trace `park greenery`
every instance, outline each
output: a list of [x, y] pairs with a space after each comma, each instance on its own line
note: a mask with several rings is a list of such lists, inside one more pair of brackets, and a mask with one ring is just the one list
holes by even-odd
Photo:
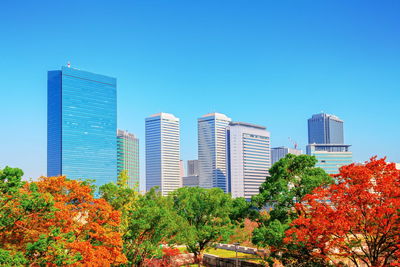
[[66, 265], [145, 266], [172, 266], [172, 259], [184, 251], [192, 253], [195, 264], [201, 264], [203, 255], [220, 243], [237, 243], [263, 249], [269, 253], [263, 254], [264, 264], [268, 266], [278, 263], [289, 266], [400, 266], [400, 171], [383, 159], [372, 158], [364, 164], [352, 164], [341, 168], [339, 174], [331, 176], [315, 166], [317, 161], [314, 157], [305, 155], [295, 156], [289, 154], [271, 167], [267, 178], [260, 188], [260, 193], [247, 202], [244, 198], [233, 198], [218, 188], [208, 189], [196, 187], [182, 187], [164, 196], [155, 188], [143, 194], [128, 186], [129, 178], [126, 171], [121, 172], [116, 183], [108, 183], [95, 190], [90, 181], [71, 180], [66, 177], [42, 177], [35, 181], [22, 181], [23, 171], [17, 168], [6, 167], [0, 171], [0, 266], [62, 266]]

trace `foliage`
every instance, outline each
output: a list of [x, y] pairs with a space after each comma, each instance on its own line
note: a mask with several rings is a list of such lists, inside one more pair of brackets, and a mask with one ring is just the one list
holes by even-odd
[[234, 233], [230, 238], [229, 243], [231, 244], [235, 243], [239, 243], [243, 246], [250, 247], [254, 246], [253, 245], [251, 241], [252, 239], [252, 234], [254, 230], [258, 225], [258, 223], [247, 218], [243, 221], [243, 225], [236, 225], [234, 229]]
[[122, 242], [120, 234], [116, 231], [119, 224], [119, 212], [115, 211], [105, 200], [93, 198], [91, 188], [79, 181], [68, 180], [64, 177], [41, 177], [38, 182], [23, 183], [21, 179], [23, 171], [6, 167], [0, 174], [0, 244], [3, 259], [9, 255], [14, 255], [16, 260], [22, 261], [26, 259], [31, 265], [46, 265], [51, 264], [60, 265], [83, 264], [117, 264], [127, 261], [122, 253]]
[[296, 265], [305, 262], [308, 264], [314, 264], [314, 260], [309, 254], [309, 252], [299, 245], [294, 246], [283, 242], [285, 236], [285, 232], [289, 227], [290, 223], [299, 216], [299, 212], [295, 208], [295, 204], [299, 202], [305, 195], [311, 192], [316, 187], [332, 183], [332, 178], [323, 170], [319, 168], [314, 168], [317, 161], [314, 156], [302, 155], [297, 156], [289, 154], [274, 164], [269, 171], [270, 175], [260, 187], [260, 194], [254, 196], [252, 200], [254, 204], [263, 209], [270, 209], [269, 216], [259, 218], [259, 227], [254, 230], [253, 235], [253, 243], [259, 246], [268, 247], [271, 251], [271, 257], [278, 258], [284, 262], [282, 263], [290, 264], [294, 261]]
[[168, 267], [172, 265], [172, 258], [177, 256], [181, 254], [180, 250], [176, 248], [164, 247], [162, 250], [162, 257], [160, 258], [156, 258], [146, 259], [144, 262], [144, 266], [155, 267]]
[[179, 232], [183, 227], [183, 222], [172, 209], [172, 203], [170, 199], [162, 196], [161, 193], [155, 191], [155, 189], [152, 189], [144, 195], [140, 195], [134, 205], [133, 209], [129, 213], [129, 222], [127, 232], [124, 236], [124, 249], [129, 262], [135, 266], [143, 266], [146, 259], [161, 255], [161, 244], [170, 243], [175, 243], [175, 238]]
[[196, 260], [200, 261], [202, 252], [208, 247], [212, 246], [217, 242], [221, 242], [228, 239], [232, 232], [232, 226], [230, 217], [232, 210], [232, 200], [229, 194], [225, 194], [220, 188], [205, 189], [197, 187], [184, 187], [176, 190], [171, 194], [173, 200], [174, 208], [180, 216], [184, 219], [187, 224], [184, 233], [184, 241], [189, 252], [194, 253]]
[[361, 262], [368, 266], [377, 266], [400, 265], [400, 246], [400, 171], [395, 168], [394, 164], [387, 164], [384, 159], [373, 158], [363, 165], [352, 164], [341, 168], [339, 174], [335, 177], [338, 183], [316, 189], [313, 193], [305, 196], [302, 203], [296, 205], [297, 211], [302, 214], [292, 223], [293, 227], [287, 231], [287, 237], [284, 241], [299, 244], [303, 244], [317, 256], [326, 261], [337, 258], [349, 258], [357, 267]]
[[7, 250], [1, 249], [0, 250], [0, 265], [3, 266], [19, 266], [26, 265], [28, 262], [24, 256], [23, 253], [19, 252], [11, 252]]
[[259, 214], [258, 210], [253, 206], [251, 202], [247, 201], [246, 200], [246, 199], [242, 197], [240, 197], [232, 199], [232, 209], [229, 216], [232, 222], [235, 222], [242, 225], [245, 219], [249, 219], [254, 220], [258, 218]]
[[121, 220], [120, 231], [122, 235], [126, 234], [128, 226], [129, 215], [130, 211], [134, 208], [134, 204], [138, 199], [138, 192], [134, 189], [128, 187], [128, 183], [129, 177], [126, 170], [123, 170], [118, 177], [117, 183], [110, 183], [103, 185], [99, 188], [99, 192], [100, 196], [106, 200], [113, 208], [121, 212]]

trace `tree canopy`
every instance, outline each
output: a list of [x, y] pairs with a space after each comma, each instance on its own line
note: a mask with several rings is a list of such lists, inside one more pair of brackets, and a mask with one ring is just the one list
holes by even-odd
[[295, 208], [295, 204], [300, 202], [305, 195], [312, 192], [314, 188], [332, 183], [332, 179], [323, 169], [314, 167], [317, 162], [316, 157], [305, 155], [297, 155], [288, 154], [283, 158], [277, 162], [270, 168], [269, 173], [270, 174], [260, 188], [260, 193], [252, 198], [252, 202], [261, 209], [270, 209], [268, 217], [261, 217], [259, 221], [260, 225], [253, 231], [253, 243], [263, 247], [269, 247], [272, 251], [271, 256], [283, 259], [278, 255], [283, 255], [282, 251], [287, 251], [283, 260], [288, 259], [296, 255], [290, 255], [291, 252], [300, 252], [300, 256], [308, 253], [301, 251], [305, 248], [299, 246], [291, 247], [284, 243], [285, 232], [289, 227], [291, 222], [299, 216], [298, 212]]
[[103, 199], [97, 199], [93, 198], [91, 187], [80, 181], [68, 180], [64, 177], [42, 177], [36, 182], [22, 182], [22, 170], [6, 167], [0, 174], [0, 256], [0, 261], [10, 256], [22, 263], [42, 265], [55, 264], [53, 265], [92, 264], [100, 263], [117, 264], [127, 262], [122, 252], [122, 239], [117, 230], [120, 213], [116, 211]]
[[158, 192], [154, 189], [152, 189], [144, 195], [140, 195], [138, 199], [134, 204], [133, 208], [129, 211], [128, 218], [129, 222], [127, 231], [124, 235], [124, 250], [129, 262], [135, 266], [142, 266], [147, 258], [151, 258], [157, 256], [161, 257], [162, 253], [161, 244], [173, 244], [177, 242], [177, 237], [184, 226], [184, 223], [172, 208], [172, 203], [170, 199], [162, 196], [160, 192]]
[[173, 207], [186, 223], [184, 241], [188, 251], [193, 253], [199, 262], [202, 252], [208, 247], [212, 246], [217, 242], [221, 242], [228, 239], [231, 234], [233, 229], [230, 217], [232, 210], [232, 200], [230, 195], [225, 193], [219, 188], [206, 189], [197, 187], [183, 187], [172, 192], [171, 196], [173, 200]]
[[314, 255], [326, 261], [344, 258], [350, 259], [356, 267], [362, 263], [368, 266], [386, 266], [390, 264], [400, 266], [400, 171], [395, 168], [394, 164], [387, 164], [384, 159], [373, 158], [364, 165], [352, 164], [341, 168], [339, 174], [335, 176], [337, 182], [327, 187], [320, 187], [304, 197], [302, 202], [296, 205], [296, 209], [301, 215], [292, 222], [292, 228], [286, 232], [288, 237], [284, 240], [288, 243], [305, 244], [308, 249], [313, 251]]

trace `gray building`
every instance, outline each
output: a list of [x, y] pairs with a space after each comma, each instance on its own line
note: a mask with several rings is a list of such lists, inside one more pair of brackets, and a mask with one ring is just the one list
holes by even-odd
[[336, 116], [323, 113], [318, 114], [314, 114], [308, 121], [308, 144], [344, 144], [343, 121]]
[[199, 173], [199, 165], [198, 160], [188, 160], [187, 163], [187, 175], [190, 176], [197, 175], [198, 177]]
[[280, 147], [271, 148], [271, 158], [272, 164], [273, 164], [278, 161], [282, 158], [284, 158], [287, 154], [300, 155], [302, 154], [302, 150], [297, 149], [293, 148], [289, 148], [282, 146]]
[[187, 176], [182, 178], [182, 185], [187, 187], [198, 187], [199, 185], [199, 176], [197, 175], [190, 175], [192, 176]]

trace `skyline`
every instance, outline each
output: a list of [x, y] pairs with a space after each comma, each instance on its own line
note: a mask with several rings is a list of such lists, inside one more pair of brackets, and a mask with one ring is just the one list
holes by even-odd
[[[400, 21], [396, 19], [400, 4], [393, 1], [383, 1], [378, 4], [367, 1], [350, 3], [297, 3], [287, 7], [282, 3], [267, 3], [255, 2], [251, 6], [235, 1], [188, 3], [177, 1], [172, 4], [147, 2], [109, 6], [101, 2], [96, 6], [81, 2], [79, 12], [72, 3], [53, 3], [54, 13], [28, 2], [22, 9], [12, 2], [2, 4], [0, 28], [7, 38], [0, 46], [6, 53], [2, 54], [0, 88], [4, 100], [0, 108], [0, 120], [3, 126], [0, 135], [0, 166], [21, 167], [26, 176], [34, 178], [46, 174], [47, 71], [58, 69], [70, 60], [72, 67], [117, 78], [118, 128], [134, 133], [140, 140], [140, 157], [142, 177], [144, 176], [144, 119], [152, 114], [160, 112], [172, 113], [181, 119], [181, 156], [182, 160], [197, 159], [197, 119], [206, 113], [219, 112], [227, 115], [234, 121], [242, 121], [266, 126], [271, 135], [271, 147], [283, 146], [292, 147], [288, 137], [296, 140], [303, 152], [307, 143], [307, 118], [321, 111], [338, 116], [345, 121], [345, 144], [351, 144], [354, 161], [364, 161], [373, 155], [388, 156], [388, 161], [400, 162], [400, 141], [398, 137], [400, 126], [396, 121], [400, 114], [395, 102], [399, 99], [400, 69]], [[71, 18], [75, 23], [69, 24]]]

